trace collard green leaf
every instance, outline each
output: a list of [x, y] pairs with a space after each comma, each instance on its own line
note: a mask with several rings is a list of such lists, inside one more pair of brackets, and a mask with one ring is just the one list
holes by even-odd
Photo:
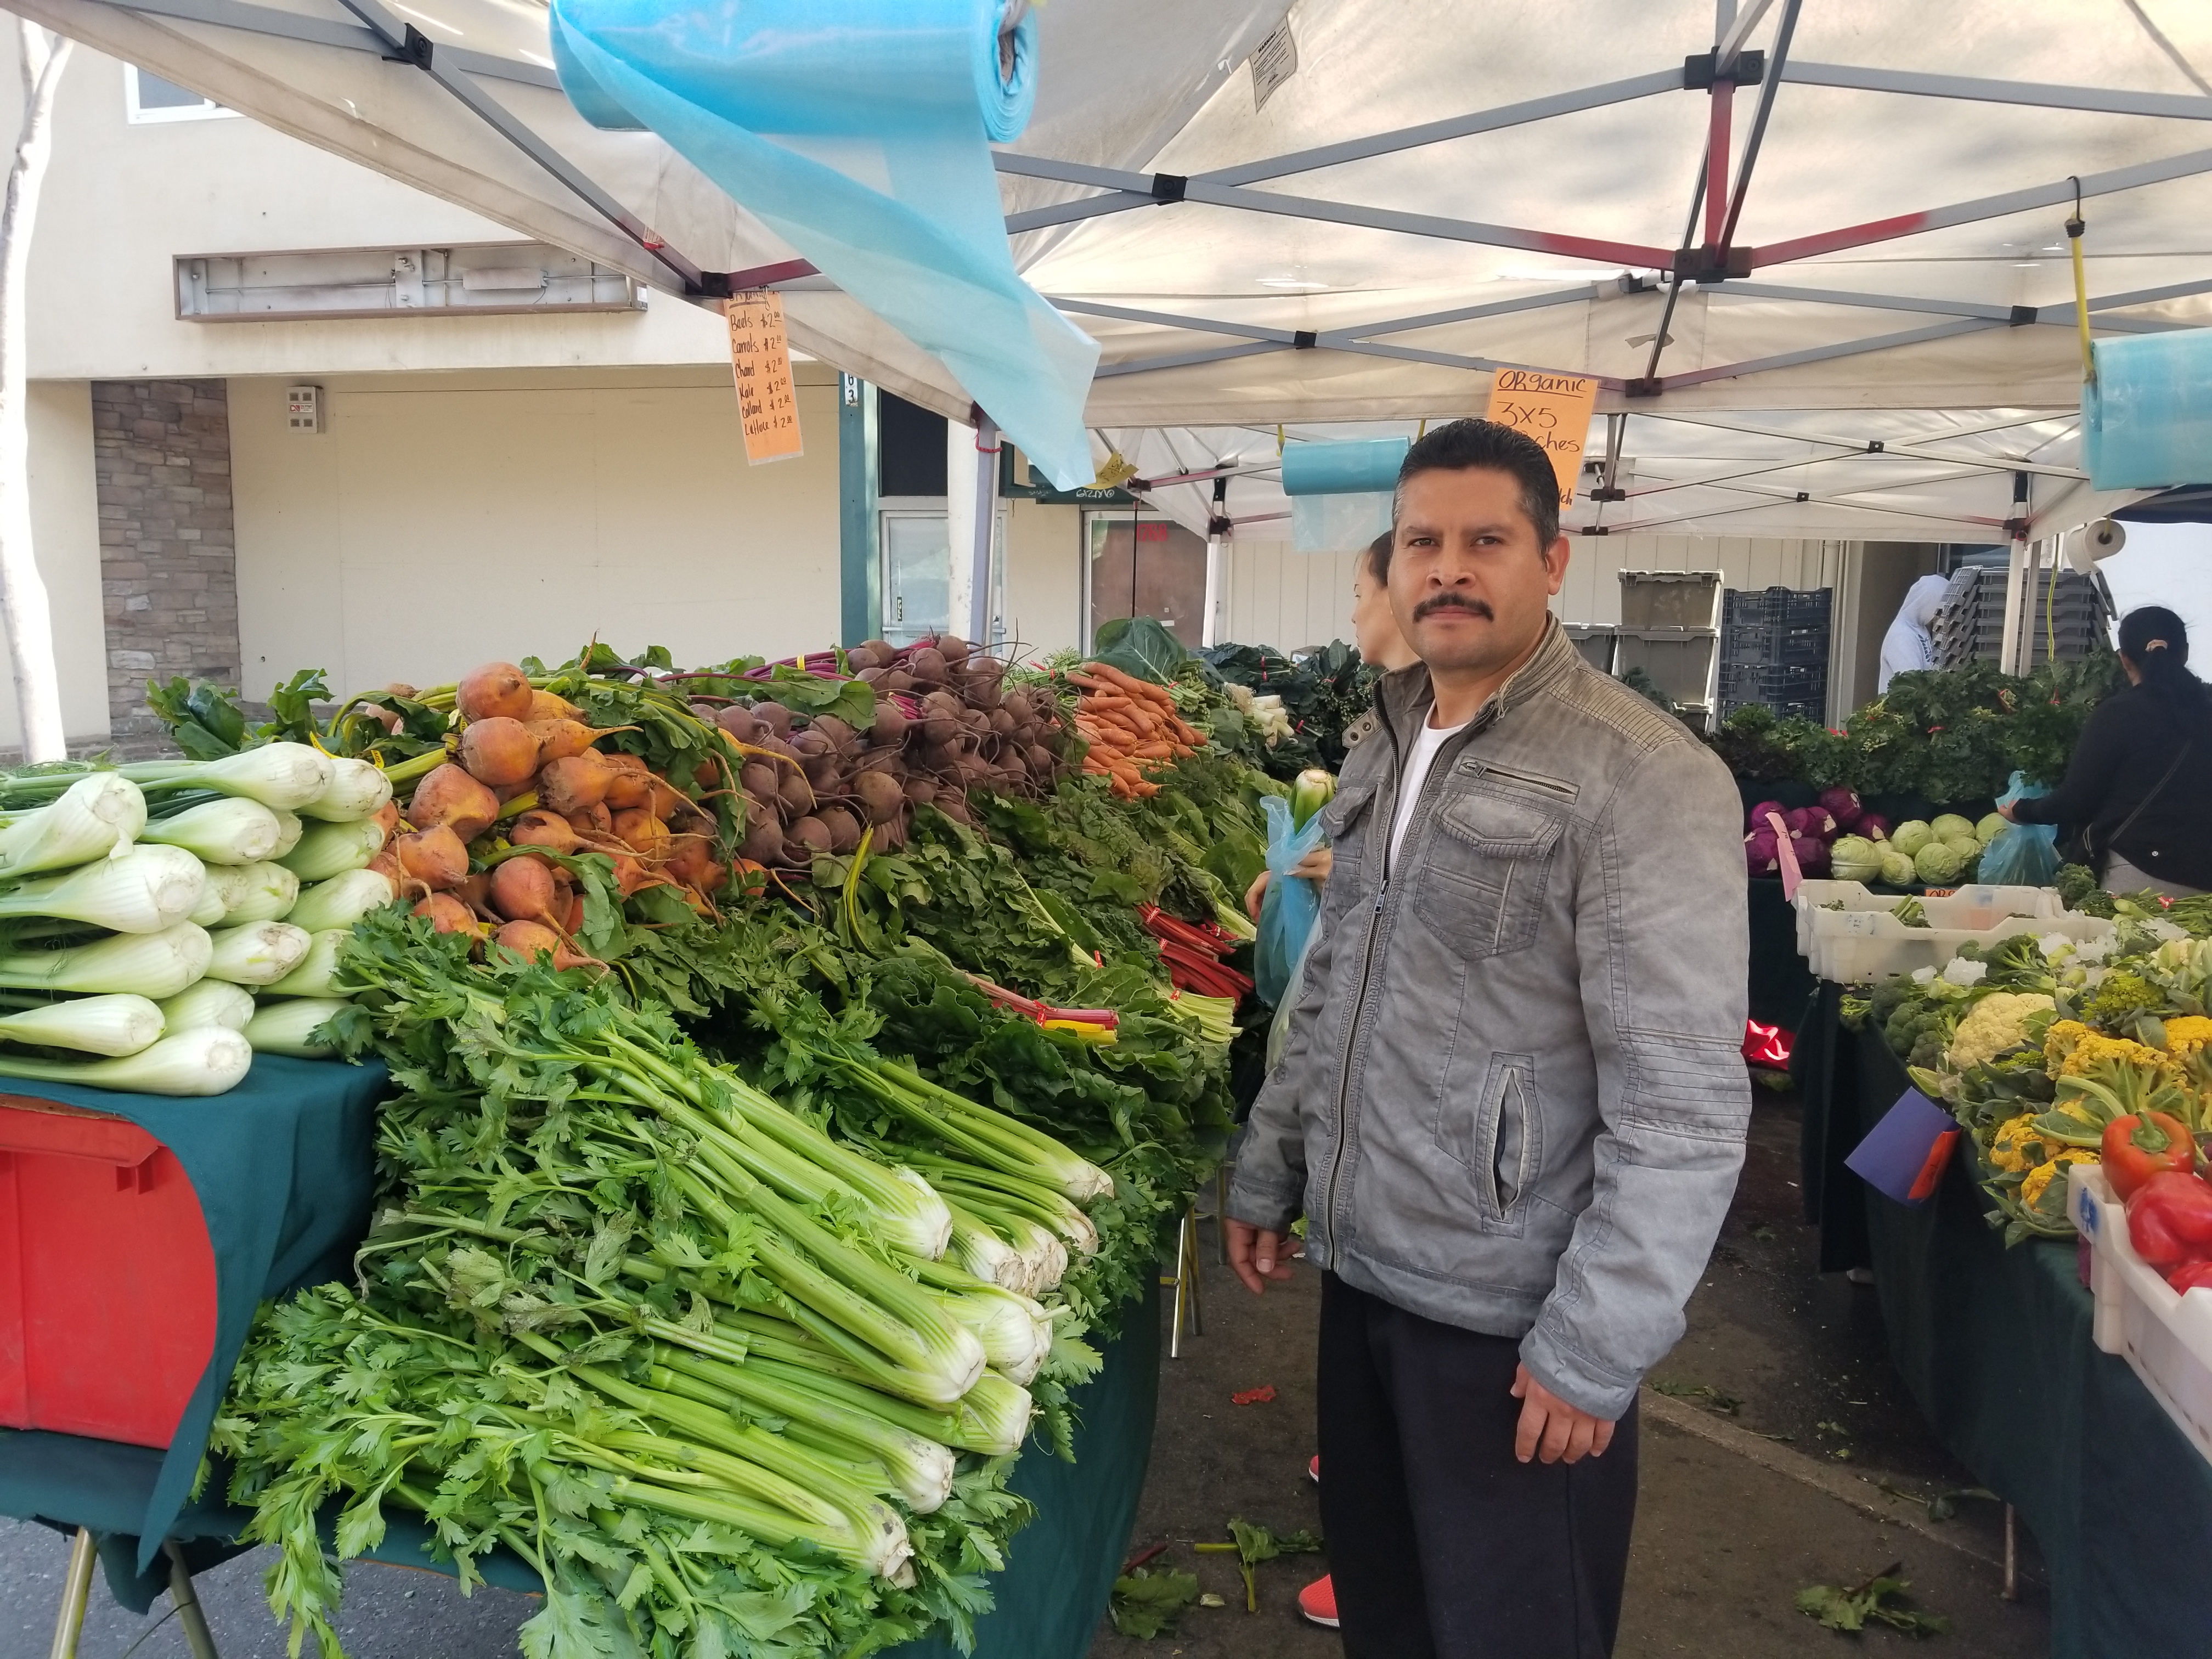
[[1101, 624], [1096, 631], [1092, 657], [1134, 677], [1163, 685], [1170, 684], [1190, 659], [1190, 653], [1159, 621], [1147, 617], [1113, 618]]

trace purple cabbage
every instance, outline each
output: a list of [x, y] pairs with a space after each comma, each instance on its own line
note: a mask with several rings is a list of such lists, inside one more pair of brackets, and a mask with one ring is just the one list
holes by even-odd
[[1778, 871], [1779, 866], [1777, 853], [1777, 838], [1771, 827], [1755, 830], [1747, 836], [1745, 842], [1747, 872], [1753, 876], [1771, 875]]
[[1785, 823], [1793, 835], [1824, 840], [1835, 833], [1835, 821], [1824, 808], [1817, 805], [1794, 810], [1785, 816]]
[[1871, 811], [1863, 811], [1855, 830], [1856, 833], [1869, 839], [1887, 842], [1892, 824], [1887, 817]]
[[1785, 810], [1779, 801], [1767, 800], [1759, 803], [1752, 807], [1747, 816], [1746, 828], [1748, 831], [1756, 832], [1771, 829], [1767, 822], [1767, 815], [1771, 813], [1786, 817]]
[[1856, 829], [1864, 814], [1863, 804], [1856, 792], [1840, 786], [1823, 791], [1819, 803], [1832, 817], [1840, 830], [1849, 830]]
[[1792, 850], [1797, 860], [1802, 876], [1808, 878], [1824, 877], [1828, 872], [1830, 862], [1829, 848], [1826, 842], [1811, 835], [1792, 836]]

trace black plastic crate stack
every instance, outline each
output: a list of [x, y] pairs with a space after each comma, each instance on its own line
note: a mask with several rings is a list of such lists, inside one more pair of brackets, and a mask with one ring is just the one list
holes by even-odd
[[[2008, 571], [2002, 566], [1964, 566], [1954, 574], [1930, 629], [1936, 668], [1948, 671], [1978, 660], [1995, 662], [2001, 654]], [[2060, 661], [2085, 658], [2102, 635], [2106, 617], [2092, 580], [2071, 569], [2061, 569], [2054, 592], [2048, 571], [2033, 578], [2026, 609], [2032, 638], [2031, 667], [2050, 661], [2054, 635]]]
[[1745, 706], [1764, 706], [1782, 718], [1802, 717], [1825, 723], [1832, 590], [1797, 591], [1775, 586], [1762, 591], [1727, 590], [1723, 594], [1719, 689], [1722, 718]]

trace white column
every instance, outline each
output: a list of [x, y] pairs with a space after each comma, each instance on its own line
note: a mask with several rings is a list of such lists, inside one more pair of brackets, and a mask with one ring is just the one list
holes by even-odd
[[975, 518], [973, 479], [976, 458], [976, 428], [948, 420], [946, 446], [947, 529], [950, 566], [950, 597], [946, 629], [969, 638], [975, 592], [972, 555]]
[[2004, 617], [1998, 665], [2002, 672], [2016, 674], [2021, 638], [2023, 634], [2023, 604], [2031, 545], [2022, 535], [2010, 544], [2007, 580]]
[[[978, 410], [979, 423], [975, 431], [970, 472], [969, 578], [970, 595], [966, 637], [973, 643], [988, 649], [990, 644], [995, 594], [992, 580], [992, 556], [996, 520], [996, 502], [1000, 434], [992, 418]], [[953, 550], [956, 559], [961, 550], [956, 542]]]

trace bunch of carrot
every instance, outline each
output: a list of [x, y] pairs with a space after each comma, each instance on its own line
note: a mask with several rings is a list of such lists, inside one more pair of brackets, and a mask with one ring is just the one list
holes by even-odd
[[1107, 777], [1113, 793], [1124, 798], [1139, 798], [1157, 793], [1158, 787], [1143, 775], [1147, 765], [1171, 762], [1201, 747], [1206, 738], [1180, 718], [1167, 689], [1138, 678], [1110, 665], [1094, 661], [1067, 672], [1065, 678], [1082, 692], [1074, 717], [1076, 727], [1089, 746], [1082, 768], [1088, 774]]
[[1141, 923], [1160, 943], [1160, 956], [1176, 989], [1226, 999], [1233, 1005], [1253, 989], [1254, 981], [1222, 960], [1245, 941], [1212, 922], [1193, 924], [1170, 915], [1152, 904], [1139, 908]]

